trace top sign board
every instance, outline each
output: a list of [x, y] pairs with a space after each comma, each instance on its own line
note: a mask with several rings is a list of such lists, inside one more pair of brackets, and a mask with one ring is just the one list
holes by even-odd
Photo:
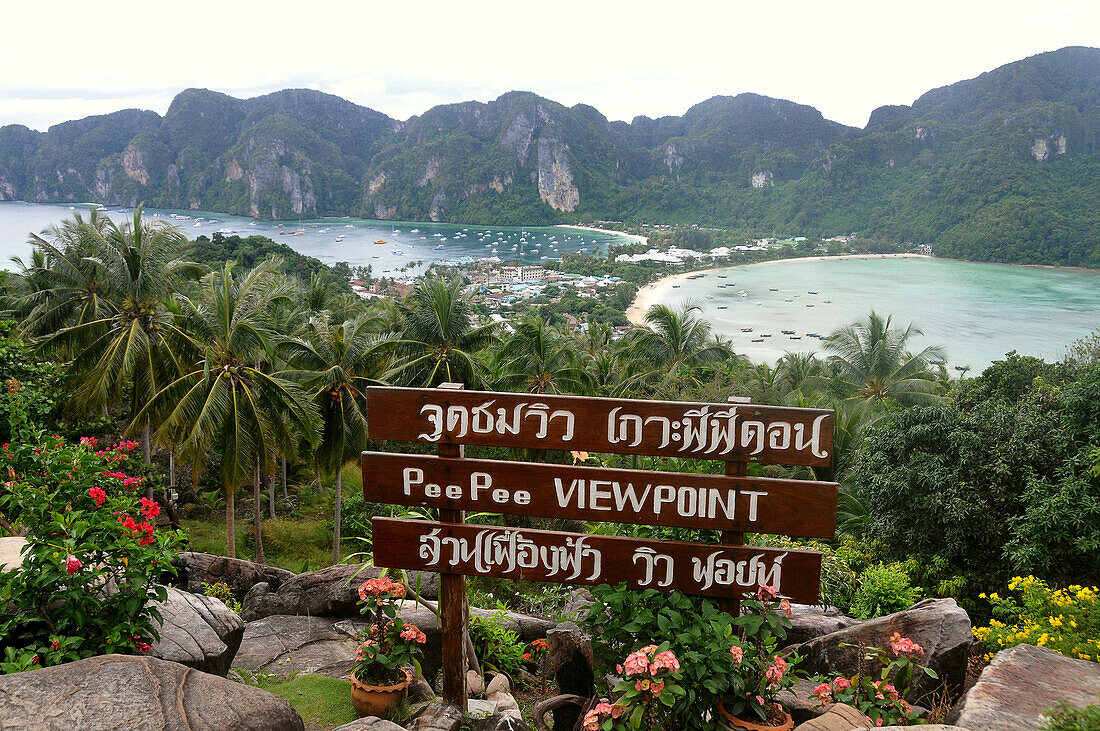
[[368, 387], [367, 392], [369, 438], [440, 444], [457, 444], [656, 455], [735, 461], [755, 460], [768, 463], [826, 466], [832, 462], [833, 411], [744, 404], [715, 404], [391, 387]]

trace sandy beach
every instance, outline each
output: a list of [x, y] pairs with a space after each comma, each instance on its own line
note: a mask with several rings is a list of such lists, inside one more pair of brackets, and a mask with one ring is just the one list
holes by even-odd
[[761, 262], [720, 266], [668, 275], [639, 289], [632, 303], [625, 313], [630, 322], [637, 325], [644, 324], [645, 313], [656, 302], [658, 293], [666, 285], [670, 286], [687, 280], [692, 275], [743, 266], [762, 266], [770, 264], [778, 264], [791, 261], [813, 260], [854, 259], [899, 258], [927, 259], [932, 257], [922, 254], [900, 253], [898, 254], [873, 254], [809, 257], [795, 257]]
[[631, 239], [636, 242], [648, 245], [648, 238], [644, 236], [628, 233], [611, 229], [605, 229], [579, 225], [561, 224], [557, 227], [566, 228], [605, 234], [612, 234]]

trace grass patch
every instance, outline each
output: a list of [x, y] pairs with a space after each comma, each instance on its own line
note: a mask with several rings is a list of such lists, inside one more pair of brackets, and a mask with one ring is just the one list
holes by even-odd
[[[317, 518], [279, 518], [263, 520], [262, 527], [265, 555], [268, 564], [299, 573], [306, 570], [314, 570], [331, 565], [331, 547], [332, 535], [329, 523]], [[181, 523], [188, 534], [191, 550], [224, 556], [226, 547], [224, 516], [216, 515], [208, 519], [183, 519]], [[238, 520], [236, 531], [238, 557], [251, 560], [254, 556], [251, 538], [251, 523], [244, 528]]]
[[289, 679], [283, 679], [270, 676], [257, 676], [255, 680], [257, 686], [289, 701], [302, 718], [308, 730], [331, 729], [350, 722], [356, 719], [356, 714], [350, 698], [350, 681], [313, 674], [302, 674]]

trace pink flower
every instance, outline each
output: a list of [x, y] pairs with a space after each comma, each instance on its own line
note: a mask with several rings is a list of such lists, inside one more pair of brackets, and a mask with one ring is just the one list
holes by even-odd
[[143, 641], [137, 641], [136, 646], [139, 652], [144, 653], [148, 653], [152, 649], [151, 645]]
[[88, 495], [92, 498], [97, 507], [101, 507], [106, 500], [106, 494], [104, 490], [97, 486], [93, 486], [88, 491]]
[[643, 649], [630, 654], [623, 663], [624, 670], [627, 676], [643, 673], [648, 669], [649, 661], [648, 655]]
[[70, 576], [74, 574], [82, 568], [83, 564], [75, 555], [68, 555], [65, 562], [67, 572]]
[[847, 679], [843, 677], [837, 677], [833, 682], [834, 688], [838, 691], [847, 689], [851, 687], [851, 682]]
[[876, 719], [876, 727], [882, 727], [884, 722], [884, 719], [880, 717], [880, 718]]
[[785, 617], [790, 618], [792, 615], [792, 610], [791, 605], [788, 599], [784, 598], [780, 600], [780, 607], [783, 612]]
[[743, 648], [737, 645], [732, 645], [729, 650], [733, 658], [736, 665], [740, 665], [743, 659], [743, 655], [744, 653]]
[[778, 590], [774, 586], [763, 584], [758, 587], [757, 594], [758, 601], [767, 601], [774, 600], [778, 595]]
[[762, 706], [765, 705], [765, 701], [763, 697], [759, 695], [756, 695], [755, 698], [757, 700], [758, 704]]
[[654, 697], [660, 697], [664, 687], [666, 686], [664, 681], [653, 680], [650, 688]]
[[666, 651], [656, 655], [651, 664], [651, 673], [656, 675], [656, 670], [667, 669], [677, 673], [680, 669], [680, 663], [672, 651]]
[[890, 639], [892, 650], [896, 656], [900, 656], [901, 654], [910, 653], [918, 655], [923, 655], [924, 651], [922, 647], [908, 638], [901, 637], [899, 632], [895, 632]]
[[640, 691], [644, 691], [650, 689], [650, 681], [647, 677], [646, 679], [640, 679], [636, 681], [635, 686], [636, 690]]
[[787, 664], [785, 660], [778, 656], [773, 656], [773, 664], [766, 669], [765, 676], [771, 684], [777, 684], [782, 680]]

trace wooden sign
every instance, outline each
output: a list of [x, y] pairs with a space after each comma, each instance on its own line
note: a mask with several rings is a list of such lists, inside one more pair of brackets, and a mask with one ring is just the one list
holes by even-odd
[[740, 598], [755, 591], [762, 583], [773, 586], [794, 603], [817, 604], [821, 561], [821, 553], [800, 550], [702, 544], [547, 531], [419, 521], [375, 517], [372, 521], [375, 565], [382, 566], [575, 585], [626, 584], [633, 589], [677, 590], [688, 594], [724, 598]]
[[826, 466], [831, 463], [833, 411], [744, 404], [711, 404], [467, 391], [461, 390], [369, 387], [366, 392], [370, 438], [440, 444], [458, 444], [656, 455], [735, 461], [755, 460], [769, 463]]
[[836, 529], [837, 483], [602, 468], [579, 466], [364, 452], [362, 456], [363, 491], [365, 501], [404, 505], [583, 520], [832, 538]]

